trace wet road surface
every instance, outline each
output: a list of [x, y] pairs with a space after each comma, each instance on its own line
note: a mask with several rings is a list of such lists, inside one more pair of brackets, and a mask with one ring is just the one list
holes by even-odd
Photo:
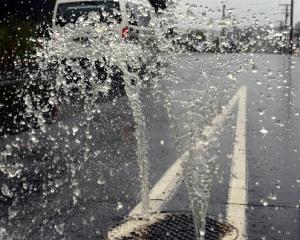
[[[299, 124], [299, 83], [297, 79], [299, 64], [299, 59], [292, 59], [293, 63], [289, 66], [287, 57], [261, 56], [252, 56], [258, 69], [238, 73], [236, 76], [237, 86], [247, 86], [247, 113], [246, 132], [247, 188], [246, 219], [246, 231], [248, 239], [299, 239], [300, 235], [299, 213], [300, 189], [299, 180]], [[209, 214], [226, 218], [226, 209], [228, 205], [228, 188], [231, 175], [230, 170], [233, 151], [236, 120], [236, 112], [225, 126], [219, 140], [221, 144], [221, 152], [217, 162], [218, 170], [215, 176], [210, 199]], [[182, 202], [186, 202], [185, 208], [189, 209], [186, 187], [182, 185], [177, 194], [169, 204], [169, 211], [179, 211], [182, 207]], [[232, 74], [228, 70], [230, 79]], [[242, 57], [241, 62], [246, 59]]]
[[[242, 86], [247, 86], [246, 127], [247, 194], [245, 227], [247, 239], [300, 239], [300, 156], [299, 152], [300, 134], [299, 120], [300, 116], [299, 81], [300, 61], [298, 57], [291, 60], [287, 57], [271, 55], [248, 55], [185, 55], [167, 69], [167, 75], [158, 78], [158, 85], [148, 84], [142, 91], [141, 96], [148, 129], [149, 141], [150, 177], [151, 187], [156, 183], [182, 153], [189, 149], [191, 128], [204, 129]], [[139, 168], [135, 156], [136, 141], [134, 137], [134, 120], [127, 98], [123, 96], [100, 104], [86, 112], [60, 106], [60, 121], [32, 134], [26, 132], [1, 139], [1, 148], [7, 151], [6, 159], [23, 163], [20, 174], [12, 171], [15, 181], [6, 192], [15, 196], [12, 204], [2, 204], [0, 234], [18, 239], [101, 239], [110, 227], [117, 223], [133, 209], [140, 200], [139, 193]], [[216, 153], [217, 157], [208, 213], [225, 219], [228, 205], [229, 183], [233, 177], [231, 169], [235, 140], [238, 106], [235, 106], [233, 114], [228, 117], [218, 137], [220, 151]], [[181, 184], [173, 198], [167, 203], [165, 211], [185, 211], [190, 209], [187, 191], [185, 185]], [[6, 145], [12, 146], [12, 150], [7, 149]], [[41, 169], [50, 169], [53, 171], [41, 171]], [[2, 191], [7, 190], [2, 184]], [[11, 186], [21, 186], [15, 189]]]

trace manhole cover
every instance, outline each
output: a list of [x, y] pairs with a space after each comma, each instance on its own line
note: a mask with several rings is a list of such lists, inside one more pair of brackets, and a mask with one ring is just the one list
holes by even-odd
[[[131, 218], [124, 221], [119, 225], [112, 229], [108, 234], [108, 240], [175, 240], [195, 240], [195, 231], [193, 221], [193, 217], [191, 213], [167, 213], [165, 214], [160, 214], [152, 215], [149, 221], [145, 221], [140, 219]], [[205, 239], [210, 240], [219, 240], [224, 239], [228, 240], [232, 239], [236, 239], [237, 235], [236, 229], [230, 224], [224, 221], [217, 221], [213, 216], [208, 216], [207, 218]]]

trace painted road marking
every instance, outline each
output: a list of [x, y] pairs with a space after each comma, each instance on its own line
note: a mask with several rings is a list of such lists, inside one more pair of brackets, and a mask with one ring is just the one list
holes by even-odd
[[[188, 159], [189, 155], [189, 151], [184, 152], [175, 162], [165, 173], [161, 178], [155, 185], [150, 192], [150, 212], [155, 213], [161, 211], [165, 205], [172, 197], [175, 193], [179, 186], [182, 181], [182, 176], [183, 170], [181, 164]], [[210, 138], [217, 133], [224, 123], [226, 119], [232, 112], [234, 107], [244, 93], [246, 87], [241, 87], [238, 91], [229, 102], [225, 108], [223, 109], [222, 113], [215, 117], [212, 122], [211, 126], [207, 126], [203, 131], [203, 135]], [[141, 215], [142, 213], [141, 202], [130, 212], [129, 216]], [[205, 143], [201, 140], [196, 143], [196, 149], [201, 149]]]
[[[183, 179], [182, 177], [183, 173], [182, 164], [184, 161], [188, 160], [189, 155], [189, 151], [184, 152], [165, 173], [161, 178], [155, 185], [150, 192], [150, 213], [156, 213], [161, 212], [166, 204], [172, 197], [175, 193], [181, 183]], [[215, 117], [210, 125], [206, 127], [203, 132], [204, 137], [209, 138], [213, 137], [213, 135], [218, 133], [221, 129], [225, 122], [227, 118], [232, 113], [235, 106], [239, 101], [240, 99], [245, 98], [246, 88], [245, 86], [242, 86], [232, 98], [226, 106], [222, 109], [222, 113]], [[108, 239], [114, 239], [109, 237], [116, 234], [119, 232], [127, 232], [130, 230], [126, 224], [123, 224], [116, 229], [112, 229], [108, 234]], [[140, 202], [129, 214], [129, 217], [138, 217], [142, 215], [142, 206]], [[200, 149], [204, 146], [205, 142], [201, 140], [196, 143], [196, 149]], [[151, 224], [151, 221], [148, 223]], [[145, 223], [142, 224], [145, 226]], [[133, 230], [133, 228], [130, 229]]]
[[158, 222], [165, 219], [165, 215], [159, 214], [151, 214], [149, 219], [146, 220], [142, 219], [131, 218], [127, 219], [121, 225], [116, 227], [108, 233], [108, 234], [105, 238], [105, 240], [120, 240], [126, 237], [130, 236], [131, 233], [136, 231], [140, 232], [144, 229], [145, 229], [149, 226]]
[[239, 234], [237, 240], [243, 240], [247, 239], [246, 232], [246, 215], [247, 193], [247, 172], [246, 149], [246, 113], [247, 89], [243, 87], [241, 96], [239, 100], [239, 105], [238, 110], [235, 137], [235, 142], [234, 146], [229, 185], [228, 202], [226, 212], [227, 220], [237, 228]]

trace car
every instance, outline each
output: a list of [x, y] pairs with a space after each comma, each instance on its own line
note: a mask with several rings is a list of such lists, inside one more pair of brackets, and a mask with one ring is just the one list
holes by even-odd
[[[102, 25], [108, 25], [110, 30], [112, 30], [119, 36], [119, 40], [141, 45], [143, 49], [147, 49], [150, 54], [145, 54], [141, 56], [143, 59], [147, 58], [137, 71], [144, 73], [149, 61], [154, 61], [156, 52], [154, 31], [150, 24], [153, 10], [148, 0], [62, 0], [57, 0], [55, 6], [52, 21], [52, 26], [53, 32], [60, 36], [65, 34], [65, 29], [72, 29], [71, 41], [73, 41], [74, 50], [70, 47], [67, 56], [60, 62], [66, 65], [66, 72], [68, 73], [66, 77], [68, 83], [73, 82], [74, 84], [74, 79], [79, 79], [70, 65], [65, 64], [68, 61], [79, 62], [80, 66], [84, 68], [88, 68], [93, 60], [99, 79], [103, 84], [109, 77], [111, 81], [111, 90], [114, 92], [120, 92], [124, 93], [124, 85], [123, 74], [117, 66], [110, 66], [107, 60], [102, 57], [98, 59], [89, 60], [88, 43], [92, 38], [100, 38], [101, 33], [95, 30], [95, 22], [88, 22], [81, 25], [77, 23], [83, 20], [87, 20], [93, 14], [97, 14], [96, 23]], [[129, 70], [133, 70], [133, 66], [128, 65]], [[112, 73], [108, 74], [108, 68], [112, 69]]]
[[78, 19], [83, 16], [87, 16], [89, 13], [94, 12], [100, 14], [100, 21], [103, 23], [114, 24], [118, 26], [120, 38], [126, 38], [131, 31], [137, 34], [133, 31], [138, 29], [139, 37], [152, 35], [154, 33], [150, 27], [151, 13], [151, 4], [146, 0], [83, 0], [57, 0], [55, 6], [52, 21], [52, 28], [56, 30], [68, 24], [75, 24]]

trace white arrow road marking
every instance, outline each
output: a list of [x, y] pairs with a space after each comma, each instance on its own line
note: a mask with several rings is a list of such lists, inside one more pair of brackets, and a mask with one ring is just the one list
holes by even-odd
[[[173, 196], [180, 185], [182, 181], [182, 177], [183, 171], [182, 166], [182, 162], [188, 160], [189, 155], [189, 151], [187, 151], [181, 155], [165, 173], [161, 178], [155, 185], [150, 192], [150, 213], [156, 213], [161, 212], [167, 203]], [[219, 115], [214, 118], [210, 126], [205, 127], [203, 134], [205, 137], [210, 138], [219, 132], [224, 124], [227, 118], [233, 111], [235, 104], [241, 99], [245, 99], [246, 87], [242, 86], [232, 98]], [[108, 239], [114, 239], [109, 237], [111, 236], [120, 235], [116, 232], [130, 232], [128, 225], [124, 224], [117, 228], [111, 230], [108, 234]], [[140, 202], [129, 214], [130, 217], [141, 216], [142, 214], [142, 207]], [[199, 150], [204, 146], [205, 142], [201, 140], [196, 143], [196, 149]], [[151, 224], [152, 220], [148, 223]], [[240, 106], [244, 104], [239, 104]], [[124, 230], [122, 227], [124, 225]]]
[[239, 234], [237, 240], [243, 240], [247, 239], [246, 230], [246, 216], [247, 192], [247, 172], [246, 149], [246, 113], [247, 89], [243, 87], [242, 92], [239, 101], [239, 106], [238, 110], [236, 128], [235, 137], [235, 141], [232, 160], [230, 177], [228, 199], [227, 212], [226, 210], [227, 220], [237, 228]]

